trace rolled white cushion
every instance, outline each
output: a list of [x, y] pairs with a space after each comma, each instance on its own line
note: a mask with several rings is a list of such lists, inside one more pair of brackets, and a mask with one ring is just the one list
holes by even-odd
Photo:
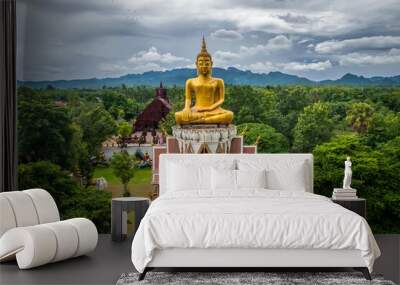
[[77, 232], [70, 223], [64, 221], [51, 223], [41, 225], [52, 230], [56, 237], [57, 247], [56, 253], [54, 257], [50, 262], [55, 262], [73, 257], [76, 253], [78, 249], [78, 234]]
[[74, 257], [82, 255], [92, 251], [96, 248], [98, 240], [98, 234], [97, 229], [93, 222], [87, 219], [83, 218], [75, 218], [63, 221], [70, 224], [74, 227], [77, 232], [78, 236], [78, 247], [75, 253]]
[[4, 192], [0, 194], [8, 200], [14, 213], [17, 227], [22, 227], [36, 225], [39, 223], [38, 216], [37, 212], [32, 200], [29, 195], [21, 191], [13, 191], [9, 192]]
[[55, 222], [60, 220], [60, 218], [56, 203], [50, 194], [46, 191], [42, 189], [28, 189], [21, 192], [28, 194], [32, 200], [36, 209], [40, 225], [41, 224]]
[[0, 260], [9, 258], [16, 254], [17, 263], [20, 269], [27, 269], [49, 263], [52, 261], [56, 253], [57, 245], [56, 237], [53, 231], [49, 228], [39, 225], [34, 226], [14, 228], [6, 232], [0, 239]]
[[8, 199], [0, 194], [0, 237], [6, 232], [11, 229], [16, 227], [16, 222], [12, 207]]

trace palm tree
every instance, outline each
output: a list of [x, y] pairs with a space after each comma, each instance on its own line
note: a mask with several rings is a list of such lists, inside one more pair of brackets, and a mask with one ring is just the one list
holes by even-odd
[[373, 107], [366, 103], [362, 102], [357, 102], [359, 103], [354, 103], [349, 107], [351, 108], [347, 111], [347, 115], [346, 120], [353, 130], [360, 134], [366, 131], [367, 131], [371, 124], [374, 111]]

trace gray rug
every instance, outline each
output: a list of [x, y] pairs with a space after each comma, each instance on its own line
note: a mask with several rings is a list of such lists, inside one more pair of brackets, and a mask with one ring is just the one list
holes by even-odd
[[176, 285], [195, 284], [232, 285], [253, 284], [282, 285], [313, 284], [336, 285], [362, 284], [396, 285], [392, 281], [384, 280], [381, 276], [373, 275], [373, 281], [366, 280], [360, 272], [320, 272], [316, 273], [310, 272], [224, 272], [148, 272], [144, 280], [138, 281], [138, 273], [134, 273], [122, 274], [116, 285], [132, 285], [141, 284], [139, 285], [154, 284], [160, 285], [167, 284]]

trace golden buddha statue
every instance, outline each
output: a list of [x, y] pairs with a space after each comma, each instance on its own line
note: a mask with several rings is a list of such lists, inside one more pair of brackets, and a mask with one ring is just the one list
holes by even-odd
[[[195, 78], [187, 79], [185, 87], [185, 106], [183, 110], [175, 113], [175, 117], [176, 123], [180, 125], [187, 124], [231, 124], [233, 117], [233, 112], [224, 109], [220, 107], [223, 103], [225, 94], [224, 85], [224, 81], [219, 78], [214, 78], [211, 76], [212, 70], [212, 60], [211, 56], [207, 51], [204, 36], [202, 40], [201, 52], [197, 55], [196, 64], [198, 76]], [[195, 105], [191, 108], [192, 96], [193, 92], [195, 95]]]

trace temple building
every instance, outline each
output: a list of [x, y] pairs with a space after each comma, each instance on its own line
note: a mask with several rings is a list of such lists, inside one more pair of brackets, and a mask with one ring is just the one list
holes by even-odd
[[172, 106], [171, 105], [168, 97], [167, 96], [167, 90], [163, 87], [161, 81], [159, 88], [156, 88], [156, 92], [155, 97], [151, 103], [139, 114], [134, 125], [134, 132], [141, 131], [153, 131], [157, 129], [159, 123], [170, 111]]

